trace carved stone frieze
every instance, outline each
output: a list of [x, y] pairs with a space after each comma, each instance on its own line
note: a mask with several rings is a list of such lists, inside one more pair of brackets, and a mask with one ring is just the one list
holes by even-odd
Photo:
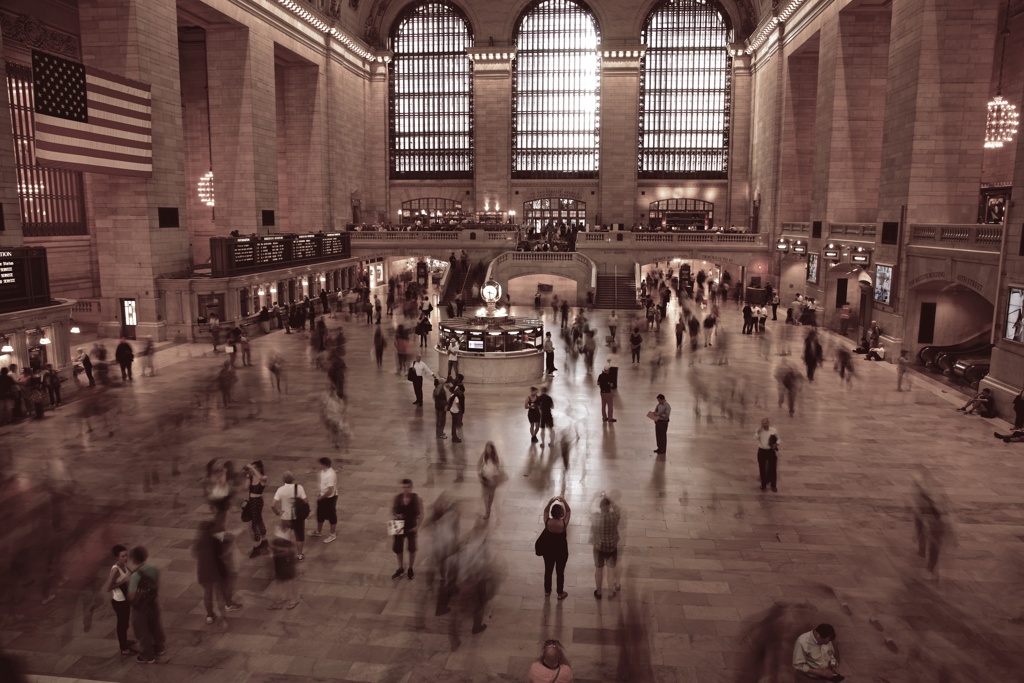
[[44, 24], [34, 17], [24, 14], [17, 14], [0, 11], [0, 28], [5, 41], [17, 42], [46, 52], [71, 58], [76, 60], [80, 58], [79, 41], [77, 37], [54, 29]]

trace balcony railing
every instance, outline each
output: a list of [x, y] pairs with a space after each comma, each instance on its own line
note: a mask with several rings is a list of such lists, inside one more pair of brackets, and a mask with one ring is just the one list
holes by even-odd
[[943, 224], [911, 224], [910, 229], [910, 244], [923, 246], [956, 248], [988, 252], [998, 252], [1002, 241], [1003, 225], [987, 225], [965, 224], [961, 225]]

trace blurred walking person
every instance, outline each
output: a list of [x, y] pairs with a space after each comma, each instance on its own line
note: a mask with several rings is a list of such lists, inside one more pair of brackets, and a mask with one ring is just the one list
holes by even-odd
[[760, 481], [760, 490], [765, 491], [766, 487], [770, 485], [772, 492], [777, 492], [777, 456], [779, 439], [776, 429], [770, 426], [770, 422], [767, 417], [762, 420], [760, 428], [756, 431], [755, 436], [758, 443], [757, 458]]
[[248, 498], [246, 504], [246, 514], [251, 518], [250, 523], [253, 543], [249, 558], [255, 558], [263, 551], [268, 548], [267, 531], [263, 517], [264, 503], [263, 495], [268, 479], [265, 473], [264, 466], [261, 460], [257, 460], [244, 466], [245, 477], [249, 480], [248, 491]]
[[595, 566], [595, 598], [601, 600], [605, 566], [608, 566], [609, 584], [612, 588], [608, 597], [613, 598], [621, 589], [618, 564], [619, 528], [621, 517], [620, 509], [603, 491], [598, 498], [596, 511], [592, 513], [591, 536]]
[[224, 533], [217, 534], [214, 521], [205, 521], [200, 524], [196, 540], [192, 551], [196, 561], [198, 583], [202, 586], [204, 593], [203, 601], [206, 612], [206, 625], [215, 623], [214, 600], [215, 593], [219, 594], [224, 612], [240, 609], [241, 605], [233, 602], [229, 571], [225, 559]]
[[482, 487], [482, 492], [485, 508], [484, 520], [489, 519], [497, 487], [507, 479], [504, 472], [493, 442], [487, 441], [485, 447], [478, 464], [478, 474]]

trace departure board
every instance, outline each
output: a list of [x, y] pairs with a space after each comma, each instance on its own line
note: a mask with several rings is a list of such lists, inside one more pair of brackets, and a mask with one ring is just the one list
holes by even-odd
[[6, 248], [0, 247], [0, 311], [6, 312], [47, 305], [50, 303], [48, 269], [45, 249], [40, 247], [20, 247]]
[[305, 264], [344, 259], [351, 257], [350, 236], [346, 233], [308, 233], [299, 235], [294, 234], [239, 237], [215, 237], [210, 239], [211, 251], [211, 273], [213, 277], [225, 277], [233, 275], [272, 270], [292, 264]]
[[277, 264], [285, 261], [285, 244], [283, 236], [273, 236], [271, 237], [263, 237], [257, 242], [256, 249], [256, 264], [261, 266], [271, 264]]
[[316, 259], [317, 255], [318, 240], [316, 235], [309, 234], [296, 236], [291, 240], [292, 248], [291, 259], [297, 261]]

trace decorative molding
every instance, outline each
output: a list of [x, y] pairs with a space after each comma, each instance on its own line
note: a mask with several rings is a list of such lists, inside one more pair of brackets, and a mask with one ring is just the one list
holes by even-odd
[[80, 59], [80, 47], [78, 38], [74, 36], [49, 27], [34, 17], [24, 14], [16, 14], [0, 10], [0, 27], [4, 40], [16, 42], [54, 54], [70, 58], [76, 61]]

